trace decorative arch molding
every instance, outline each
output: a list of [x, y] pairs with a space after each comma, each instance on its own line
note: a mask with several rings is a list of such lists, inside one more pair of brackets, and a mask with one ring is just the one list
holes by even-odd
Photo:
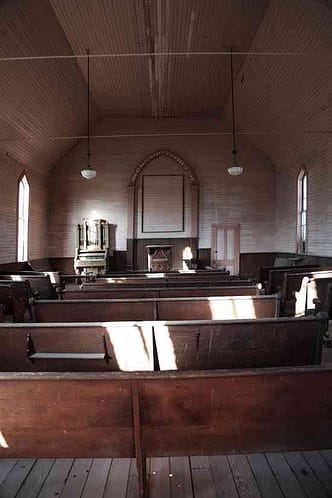
[[169, 158], [178, 164], [183, 170], [190, 182], [191, 192], [191, 231], [190, 238], [195, 242], [194, 244], [197, 248], [198, 236], [198, 223], [199, 201], [199, 183], [195, 173], [190, 165], [175, 153], [166, 149], [161, 149], [150, 154], [140, 162], [132, 173], [128, 186], [128, 220], [127, 243], [127, 267], [130, 269], [134, 269], [136, 265], [136, 243], [135, 243], [137, 235], [136, 217], [137, 201], [137, 181], [140, 175], [148, 164], [159, 157], [164, 156]]
[[188, 177], [192, 185], [199, 186], [199, 183], [195, 174], [191, 166], [187, 163], [175, 153], [165, 149], [161, 149], [150, 154], [145, 159], [141, 161], [134, 171], [129, 182], [128, 187], [135, 185], [137, 180], [139, 176], [147, 165], [152, 161], [157, 158], [161, 156], [165, 156], [169, 158], [174, 161], [181, 166], [184, 171]]

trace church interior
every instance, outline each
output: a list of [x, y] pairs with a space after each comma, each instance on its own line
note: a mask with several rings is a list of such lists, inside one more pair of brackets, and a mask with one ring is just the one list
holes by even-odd
[[332, 143], [331, 139], [332, 5], [330, 0], [4, 0], [0, 2], [0, 368], [0, 498], [302, 498], [332, 497]]

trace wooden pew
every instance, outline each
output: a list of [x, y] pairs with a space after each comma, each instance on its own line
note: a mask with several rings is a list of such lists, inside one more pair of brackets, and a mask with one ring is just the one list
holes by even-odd
[[[182, 271], [175, 271], [159, 273], [160, 272], [149, 272], [145, 270], [139, 270], [141, 271], [123, 272], [111, 272], [102, 275], [84, 274], [61, 274], [61, 280], [64, 286], [68, 283], [76, 283], [80, 284], [86, 282], [96, 282], [104, 278], [113, 279], [148, 278], [161, 278], [165, 279], [169, 276], [183, 278], [190, 278], [211, 277], [211, 278], [228, 277], [229, 273], [222, 270], [215, 270], [211, 271], [207, 270], [192, 270], [184, 272]], [[232, 276], [232, 280], [240, 277]]]
[[332, 283], [328, 283], [325, 290], [325, 293], [322, 298], [318, 299], [315, 300], [315, 313], [324, 312], [328, 314], [330, 321], [332, 318]]
[[310, 269], [314, 267], [319, 268], [319, 265], [293, 265], [291, 266], [283, 266], [263, 267], [259, 267], [257, 268], [256, 279], [257, 282], [262, 284], [263, 288], [266, 288], [269, 280], [269, 277], [270, 271], [279, 270], [291, 271], [294, 269], [302, 269], [303, 271], [309, 268]]
[[0, 284], [0, 304], [4, 306], [4, 314], [10, 316], [14, 322], [24, 322], [26, 305], [23, 298], [19, 297], [17, 294], [14, 286], [10, 284]]
[[[37, 296], [32, 290], [30, 284], [29, 280], [18, 280], [20, 281], [12, 280], [0, 280], [0, 286], [6, 285], [14, 288], [16, 297], [23, 299], [25, 304], [25, 308], [28, 313], [30, 319], [34, 320], [32, 304], [33, 304], [34, 300]], [[24, 320], [17, 320], [19, 321], [25, 321]]]
[[[327, 314], [323, 313], [314, 317], [306, 317], [298, 319], [268, 319], [221, 321], [212, 321], [130, 322], [39, 324], [0, 324], [0, 366], [5, 371], [131, 371], [162, 369], [160, 370], [180, 370], [238, 368], [254, 368], [295, 365], [320, 364], [321, 360], [323, 336], [327, 329]], [[156, 365], [154, 365], [153, 334], [156, 345]]]
[[154, 328], [155, 341], [160, 370], [198, 370], [232, 368], [255, 368], [298, 365], [321, 364], [323, 339], [328, 327], [328, 316], [324, 312], [314, 317], [266, 319], [225, 321], [194, 321], [155, 323]]
[[306, 314], [315, 312], [316, 304], [322, 303], [322, 311], [326, 311], [329, 315], [331, 320], [332, 316], [329, 307], [329, 286], [332, 285], [332, 271], [328, 274], [323, 275], [316, 275], [312, 278], [309, 278], [306, 287]]
[[106, 324], [98, 323], [89, 324], [85, 323], [68, 323], [64, 325], [50, 324], [0, 324], [0, 361], [1, 369], [5, 371], [68, 371], [154, 371], [153, 336], [152, 323], [142, 323], [138, 324], [127, 322], [118, 323], [114, 322]]
[[136, 458], [139, 482], [138, 498], [147, 498], [145, 457], [293, 451], [332, 448], [332, 367], [310, 367], [291, 367], [233, 371], [227, 370], [187, 372], [119, 373], [115, 372], [95, 373], [0, 373], [0, 418], [1, 436], [0, 457], [5, 458], [67, 458], [108, 458], [113, 457]]
[[[314, 305], [311, 301], [311, 304], [307, 302], [308, 298], [308, 290], [313, 291], [316, 287], [316, 282], [320, 289], [320, 297], [324, 294], [323, 288], [327, 286], [328, 280], [332, 278], [332, 270], [325, 270], [321, 271], [309, 271], [298, 273], [285, 273], [283, 277], [281, 293], [281, 313], [285, 316], [304, 315], [308, 306], [313, 309]], [[311, 282], [310, 290], [308, 287], [309, 282]], [[318, 281], [322, 282], [319, 285]]]
[[144, 279], [129, 279], [123, 282], [112, 279], [99, 279], [94, 282], [86, 282], [81, 285], [81, 289], [102, 289], [106, 290], [110, 289], [141, 288], [178, 288], [189, 287], [206, 288], [238, 286], [253, 286], [253, 281], [228, 278], [229, 279], [222, 280], [222, 279], [213, 281], [209, 280], [201, 280], [181, 281], [181, 280], [169, 282], [165, 279], [162, 280], [158, 279], [150, 279], [152, 280]]
[[59, 288], [59, 290], [62, 286], [61, 277], [61, 273], [56, 271], [50, 271], [28, 270], [1, 270], [0, 268], [0, 275], [15, 275], [28, 276], [26, 277], [33, 276], [48, 276], [50, 279], [52, 285], [55, 289]]
[[234, 296], [247, 295], [260, 295], [260, 289], [256, 286], [233, 286], [231, 287], [224, 287], [202, 288], [191, 287], [175, 288], [159, 288], [151, 289], [147, 288], [111, 289], [97, 288], [92, 290], [84, 288], [76, 290], [75, 289], [65, 290], [62, 293], [62, 299], [66, 300], [81, 299], [122, 299], [133, 298], [137, 299], [150, 298], [183, 297], [202, 297], [234, 295]]
[[30, 285], [35, 297], [42, 299], [57, 299], [57, 293], [55, 287], [51, 283], [50, 277], [48, 275], [44, 275], [28, 274], [29, 272], [24, 273], [16, 274], [5, 274], [7, 275], [0, 274], [0, 280], [29, 281]]
[[[303, 268], [293, 267], [295, 268], [281, 269], [275, 268], [277, 269], [270, 270], [269, 275], [269, 279], [265, 288], [266, 294], [272, 294], [281, 291], [282, 286], [283, 278], [286, 273], [290, 274], [303, 273]], [[317, 270], [317, 265], [306, 269], [305, 271], [308, 272]]]
[[244, 296], [205, 298], [176, 298], [154, 299], [125, 299], [103, 300], [73, 300], [69, 301], [51, 300], [47, 301], [39, 300], [35, 301], [35, 314], [37, 322], [76, 322], [117, 321], [130, 320], [135, 321], [146, 320], [192, 320], [196, 319], [207, 320], [213, 319], [264, 318], [279, 316], [279, 296]]

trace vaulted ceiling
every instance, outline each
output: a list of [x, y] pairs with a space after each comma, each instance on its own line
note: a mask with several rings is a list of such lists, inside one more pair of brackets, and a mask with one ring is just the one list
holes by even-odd
[[219, 54], [231, 50], [243, 53], [235, 56], [237, 122], [239, 131], [243, 132], [275, 162], [281, 161], [281, 152], [296, 147], [308, 147], [309, 142], [329, 140], [331, 127], [331, 40], [332, 8], [329, 0], [188, 0], [3, 0], [0, 4], [0, 150], [9, 153], [13, 158], [42, 172], [48, 172], [87, 130], [86, 103], [86, 59], [84, 55], [88, 46], [91, 54], [91, 72], [92, 120], [96, 122], [104, 117], [213, 117], [230, 118], [230, 88], [229, 55]]

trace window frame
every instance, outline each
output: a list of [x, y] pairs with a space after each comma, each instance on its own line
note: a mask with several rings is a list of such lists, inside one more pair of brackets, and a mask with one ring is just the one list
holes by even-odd
[[296, 243], [298, 253], [305, 254], [307, 253], [308, 243], [308, 173], [306, 169], [302, 167], [298, 174], [297, 179], [297, 245]]
[[[17, 183], [17, 224], [16, 251], [16, 260], [19, 262], [23, 262], [28, 260], [29, 248], [29, 226], [30, 204], [30, 183], [26, 171], [23, 171], [19, 177]], [[21, 245], [21, 237], [23, 231], [23, 241]], [[23, 196], [23, 204], [22, 201], [22, 194]]]

